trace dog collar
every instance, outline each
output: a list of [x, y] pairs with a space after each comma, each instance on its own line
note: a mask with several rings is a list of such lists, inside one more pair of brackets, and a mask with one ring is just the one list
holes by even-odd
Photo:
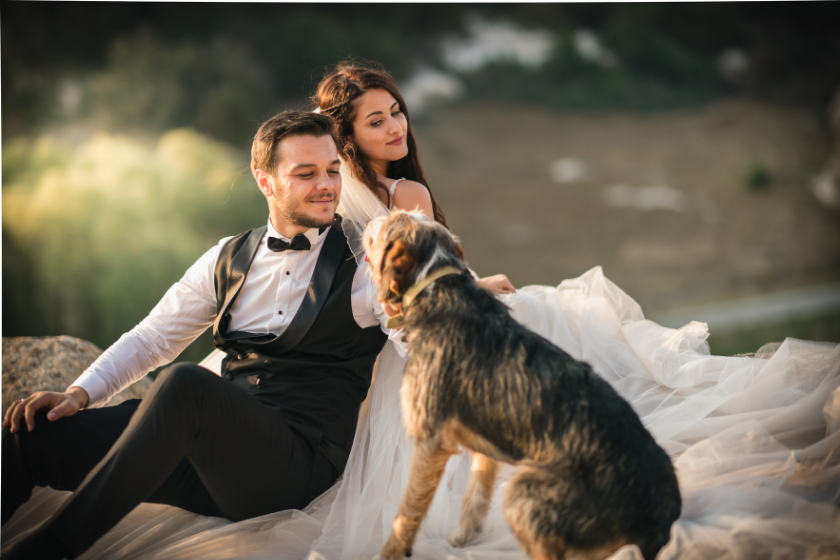
[[[452, 266], [445, 266], [435, 271], [424, 278], [407, 289], [403, 297], [402, 308], [406, 309], [423, 290], [436, 280], [448, 275], [461, 274], [462, 271]], [[386, 324], [386, 328], [398, 328], [402, 326], [404, 319], [403, 312], [390, 318]]]

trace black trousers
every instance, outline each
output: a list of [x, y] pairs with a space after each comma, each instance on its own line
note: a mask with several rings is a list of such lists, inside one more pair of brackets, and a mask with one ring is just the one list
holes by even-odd
[[30, 495], [34, 486], [48, 486], [61, 490], [73, 490], [75, 494], [48, 523], [45, 528], [78, 556], [141, 502], [165, 503], [204, 515], [221, 516], [235, 521], [293, 508], [300, 509], [331, 486], [338, 476], [336, 468], [288, 425], [279, 411], [263, 404], [246, 391], [194, 364], [175, 364], [162, 372], [144, 399], [129, 401], [113, 407], [80, 411], [77, 415], [49, 422], [43, 414], [37, 415], [35, 429], [30, 434], [24, 426], [16, 435], [4, 429], [2, 443], [2, 517], [3, 524]]

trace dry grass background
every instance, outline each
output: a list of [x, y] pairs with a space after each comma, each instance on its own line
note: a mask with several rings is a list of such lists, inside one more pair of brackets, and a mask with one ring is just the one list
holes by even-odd
[[[645, 114], [611, 113], [581, 114], [489, 103], [459, 103], [414, 121], [426, 173], [454, 231], [461, 236], [469, 262], [482, 275], [505, 272], [515, 284], [558, 284], [562, 279], [577, 276], [593, 266], [603, 265], [606, 275], [636, 299], [647, 313], [840, 279], [840, 210], [822, 207], [809, 188], [829, 152], [829, 133], [820, 115], [809, 110], [732, 98], [703, 107]], [[685, 212], [609, 207], [602, 199], [602, 190], [613, 183], [636, 186], [665, 185], [684, 192], [688, 202]], [[589, 175], [579, 182], [560, 184], [548, 172], [554, 159], [576, 157], [587, 164]], [[749, 189], [747, 176], [757, 165], [768, 171], [771, 181], [766, 190]]]

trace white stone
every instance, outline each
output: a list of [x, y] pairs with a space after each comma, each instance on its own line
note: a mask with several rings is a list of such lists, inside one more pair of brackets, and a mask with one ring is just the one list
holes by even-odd
[[455, 99], [463, 95], [465, 88], [461, 80], [454, 75], [429, 68], [422, 68], [400, 86], [403, 97], [406, 103], [411, 109], [412, 114], [419, 113], [435, 102], [447, 101]]
[[681, 191], [665, 185], [658, 185], [638, 187], [620, 184], [615, 184], [607, 187], [602, 191], [602, 199], [609, 206], [621, 208], [621, 207], [634, 208], [647, 211], [659, 209], [665, 209], [677, 212], [684, 212], [688, 206], [687, 196]]
[[474, 18], [467, 22], [468, 37], [464, 38], [450, 38], [443, 41], [442, 54], [444, 63], [454, 71], [464, 73], [474, 72], [494, 62], [512, 62], [528, 68], [537, 69], [551, 58], [555, 40], [554, 34], [546, 30], [525, 30], [508, 21], [490, 21], [479, 18]]
[[554, 160], [549, 167], [549, 172], [551, 176], [556, 182], [563, 183], [571, 183], [580, 181], [585, 179], [588, 174], [588, 169], [586, 163], [580, 159], [572, 157], [567, 157]]

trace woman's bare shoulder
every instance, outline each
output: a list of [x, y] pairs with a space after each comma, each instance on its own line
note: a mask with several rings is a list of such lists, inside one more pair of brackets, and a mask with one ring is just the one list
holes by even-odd
[[430, 198], [428, 188], [424, 185], [418, 182], [406, 179], [400, 179], [395, 188], [395, 195], [407, 194], [408, 195], [424, 195]]
[[395, 208], [410, 210], [420, 209], [425, 214], [432, 217], [433, 213], [432, 207], [431, 196], [427, 187], [420, 183], [409, 180], [402, 180], [395, 186], [393, 203]]

